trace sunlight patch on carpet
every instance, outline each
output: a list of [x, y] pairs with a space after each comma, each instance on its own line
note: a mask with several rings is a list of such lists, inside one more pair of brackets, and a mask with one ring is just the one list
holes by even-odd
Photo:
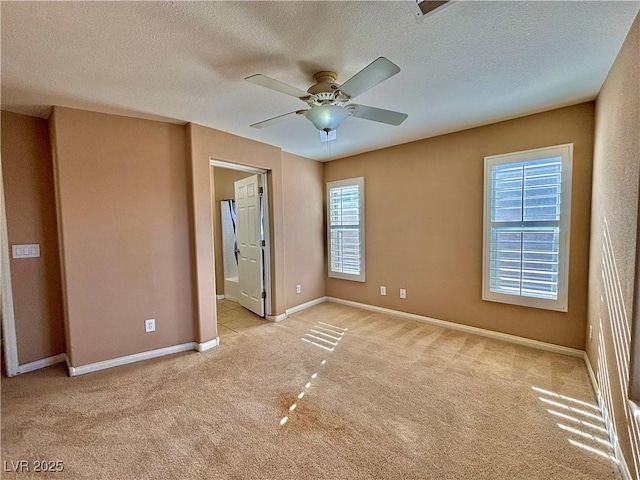
[[606, 434], [607, 432], [606, 427], [596, 425], [590, 422], [585, 421], [569, 415], [549, 409], [546, 411], [551, 414], [573, 422], [577, 423], [581, 425], [592, 429], [597, 430]]
[[568, 441], [573, 445], [580, 448], [603, 457], [609, 459], [615, 463], [619, 463], [615, 456], [608, 454], [601, 450], [571, 439]]
[[[552, 406], [559, 410], [545, 409], [548, 413], [565, 421], [556, 423], [557, 427], [568, 435], [567, 439], [570, 444], [583, 450], [619, 464], [613, 452], [613, 447], [610, 440], [602, 437], [608, 435], [599, 407], [590, 403], [571, 397], [537, 387], [532, 386], [532, 391], [542, 395], [537, 398], [545, 404]], [[569, 421], [574, 425], [567, 425]]]
[[[335, 348], [343, 337], [347, 329], [323, 322], [318, 322], [315, 326], [310, 329], [301, 340], [312, 345], [319, 347], [328, 351], [333, 352]], [[303, 390], [296, 396], [299, 402], [305, 395], [305, 391], [310, 389], [314, 380], [319, 376], [316, 370], [311, 376], [309, 381], [305, 384]], [[294, 402], [289, 408], [289, 413], [293, 412], [299, 404]], [[290, 417], [286, 416], [280, 420], [280, 425], [284, 426]], [[327, 364], [327, 360], [323, 359], [320, 363], [321, 367]]]

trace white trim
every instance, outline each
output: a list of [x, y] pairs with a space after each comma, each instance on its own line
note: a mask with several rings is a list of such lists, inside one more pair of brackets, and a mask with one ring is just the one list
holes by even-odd
[[285, 320], [287, 317], [287, 313], [283, 313], [283, 314], [273, 316], [271, 315], [267, 315], [265, 316], [266, 320], [268, 320], [276, 323]]
[[[210, 156], [209, 160], [210, 166], [246, 172], [260, 175], [261, 183], [263, 190], [263, 194], [262, 198], [263, 204], [263, 209], [262, 211], [265, 246], [263, 247], [264, 255], [264, 263], [263, 267], [264, 279], [264, 290], [266, 293], [266, 298], [264, 303], [265, 313], [268, 317], [272, 312], [272, 296], [271, 263], [272, 250], [271, 241], [271, 220], [269, 212], [269, 203], [268, 170], [256, 167], [247, 166], [247, 165], [217, 160]], [[227, 295], [226, 298], [238, 302], [238, 299]]]
[[290, 308], [285, 311], [286, 315], [288, 316], [292, 314], [306, 309], [324, 302], [328, 299], [324, 296], [304, 303]]
[[168, 355], [197, 349], [195, 341], [177, 345], [148, 351], [107, 360], [75, 367], [69, 365], [69, 375], [73, 377], [110, 368]]
[[246, 172], [257, 174], [265, 174], [269, 171], [261, 168], [248, 166], [246, 165], [223, 161], [217, 160], [210, 158], [210, 165], [216, 167], [229, 169]]
[[631, 474], [629, 470], [619, 443], [617, 436], [615, 432], [615, 428], [611, 421], [611, 417], [607, 409], [601, 394], [597, 378], [593, 370], [588, 356], [586, 352], [583, 352], [583, 359], [595, 394], [599, 405], [605, 426], [609, 435], [610, 442], [613, 447], [614, 452], [618, 465], [623, 480], [632, 480]]
[[614, 447], [615, 456], [618, 461], [618, 466], [623, 480], [633, 480], [627, 464], [624, 458], [619, 442], [616, 440]]
[[2, 280], [0, 287], [0, 293], [2, 325], [6, 374], [9, 377], [19, 374], [19, 366], [17, 342], [15, 323], [15, 317], [11, 276], [9, 248], [3, 178], [1, 156], [0, 159], [0, 276]]
[[272, 304], [272, 296], [271, 267], [272, 246], [271, 245], [271, 219], [269, 211], [269, 207], [270, 191], [268, 187], [268, 176], [266, 171], [261, 174], [261, 186], [263, 187], [262, 208], [264, 236], [265, 246], [263, 247], [264, 257], [263, 273], [264, 277], [264, 291], [266, 292], [265, 305], [265, 314], [269, 314], [273, 313]]
[[583, 351], [583, 359], [585, 363], [589, 378], [593, 388], [594, 392], [600, 404], [600, 391], [596, 376], [593, 370], [589, 359], [586, 351]]
[[[484, 157], [484, 193], [483, 222], [483, 257], [482, 300], [564, 312], [568, 312], [569, 269], [571, 210], [571, 199], [573, 152], [573, 143], [558, 145]], [[492, 221], [491, 216], [492, 192], [492, 170], [495, 166], [554, 157], [559, 157], [561, 161], [561, 181], [560, 216], [556, 226], [559, 230], [559, 237], [557, 299], [538, 298], [519, 294], [510, 294], [492, 291], [490, 277]], [[522, 228], [525, 223], [535, 224], [536, 222], [509, 222], [515, 228]]]
[[225, 299], [225, 295], [223, 294], [219, 295], [216, 295], [216, 300], [221, 300]]
[[360, 303], [333, 297], [326, 297], [327, 301], [346, 305], [407, 319], [414, 320], [449, 329], [456, 330], [481, 336], [491, 338], [529, 347], [575, 357], [582, 358], [584, 351], [563, 346], [517, 336], [456, 323], [423, 316]]
[[19, 365], [17, 374], [22, 374], [26, 373], [51, 366], [56, 364], [65, 362], [68, 357], [64, 353], [31, 362], [25, 364]]
[[239, 303], [239, 299], [233, 295], [225, 294], [224, 297], [226, 299], [234, 302]]
[[[366, 243], [365, 228], [365, 177], [358, 177], [349, 179], [326, 182], [326, 216], [327, 246], [327, 274], [329, 278], [334, 278], [360, 282], [366, 282], [366, 256], [365, 247]], [[355, 186], [358, 188], [358, 200], [359, 220], [357, 225], [359, 236], [360, 253], [359, 258], [359, 274], [348, 273], [333, 271], [331, 267], [332, 260], [331, 249], [331, 236], [333, 229], [338, 229], [339, 226], [332, 227], [331, 222], [331, 210], [330, 194], [331, 190], [346, 187], [352, 187]]]
[[204, 352], [219, 345], [219, 337], [217, 337], [212, 340], [202, 343], [195, 343], [195, 349], [199, 352]]

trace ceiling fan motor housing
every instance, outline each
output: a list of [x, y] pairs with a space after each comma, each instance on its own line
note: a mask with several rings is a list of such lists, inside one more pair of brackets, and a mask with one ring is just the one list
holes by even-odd
[[340, 85], [336, 83], [338, 77], [335, 72], [327, 71], [316, 72], [313, 78], [316, 83], [310, 87], [307, 91], [310, 95], [310, 98], [304, 100], [311, 106], [324, 105], [341, 105], [350, 99], [348, 97], [341, 93], [339, 89]]
[[337, 129], [348, 115], [390, 125], [400, 125], [408, 115], [398, 112], [360, 105], [350, 104], [350, 100], [367, 91], [381, 82], [400, 72], [400, 68], [384, 57], [380, 57], [342, 84], [337, 84], [338, 75], [332, 71], [319, 71], [313, 77], [315, 82], [306, 92], [264, 75], [258, 74], [247, 77], [247, 81], [293, 96], [306, 103], [310, 108], [306, 110], [300, 110], [275, 117], [250, 126], [256, 128], [262, 128], [279, 122], [296, 115], [303, 115], [319, 130], [327, 133]]

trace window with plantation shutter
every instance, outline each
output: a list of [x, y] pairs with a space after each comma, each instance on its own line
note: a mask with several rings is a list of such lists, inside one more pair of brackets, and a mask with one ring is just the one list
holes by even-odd
[[572, 144], [495, 156], [485, 157], [485, 183], [483, 300], [487, 300], [562, 311], [567, 311], [570, 195], [571, 183]]
[[328, 261], [328, 273], [329, 277], [365, 282], [364, 227], [364, 177], [350, 179], [327, 183], [327, 209]]

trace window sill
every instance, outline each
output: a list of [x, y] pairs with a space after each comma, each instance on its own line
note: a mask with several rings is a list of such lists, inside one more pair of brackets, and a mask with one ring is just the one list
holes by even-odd
[[485, 301], [494, 302], [524, 307], [542, 309], [567, 313], [568, 309], [566, 303], [561, 300], [551, 300], [513, 295], [504, 294], [493, 292], [484, 292], [482, 298]]

